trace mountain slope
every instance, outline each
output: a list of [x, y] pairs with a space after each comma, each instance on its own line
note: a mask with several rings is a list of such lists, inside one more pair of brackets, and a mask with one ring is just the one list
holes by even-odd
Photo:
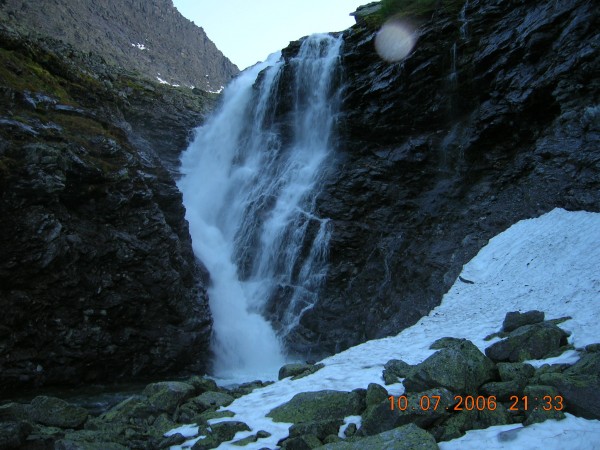
[[206, 35], [204, 30], [182, 16], [173, 5], [172, 0], [107, 0], [102, 2], [61, 0], [37, 2], [32, 1], [6, 0], [0, 2], [1, 11], [12, 25], [17, 24], [45, 35], [60, 39], [83, 51], [90, 51], [102, 56], [107, 62], [119, 65], [131, 70], [136, 70], [153, 79], [160, 78], [172, 84], [188, 85], [210, 90], [217, 90], [238, 73], [238, 68], [226, 58]]

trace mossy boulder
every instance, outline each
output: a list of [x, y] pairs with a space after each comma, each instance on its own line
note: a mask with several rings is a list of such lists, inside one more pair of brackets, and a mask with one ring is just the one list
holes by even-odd
[[248, 425], [243, 422], [239, 421], [226, 421], [214, 424], [210, 426], [211, 436], [215, 438], [221, 442], [228, 441], [234, 438], [236, 433], [242, 431], [250, 431]]
[[526, 426], [536, 423], [540, 423], [548, 419], [561, 420], [565, 418], [563, 410], [565, 403], [561, 398], [559, 391], [555, 387], [544, 385], [530, 385], [524, 389], [523, 394], [528, 400], [528, 407], [525, 412], [526, 418], [523, 424]]
[[379, 434], [367, 437], [350, 442], [346, 441], [323, 445], [319, 450], [421, 450], [436, 450], [439, 448], [432, 435], [413, 424], [409, 424]]
[[162, 411], [173, 412], [177, 406], [187, 399], [194, 395], [195, 389], [191, 384], [173, 381], [168, 381], [164, 382], [152, 383], [144, 388], [143, 395], [148, 396], [148, 403], [158, 411]]
[[367, 408], [374, 405], [381, 403], [389, 397], [388, 391], [382, 386], [375, 383], [369, 383], [366, 393], [366, 404]]
[[305, 392], [295, 395], [290, 401], [271, 410], [266, 416], [271, 418], [276, 422], [287, 422], [291, 423], [310, 422], [333, 419], [339, 419], [353, 415], [360, 415], [365, 407], [364, 396], [359, 393], [354, 391], [348, 392], [329, 390], [312, 392]]
[[498, 371], [501, 381], [516, 381], [520, 384], [524, 384], [535, 375], [535, 368], [529, 364], [523, 363], [498, 363], [497, 366]]
[[443, 387], [457, 394], [475, 394], [479, 386], [488, 381], [493, 379], [495, 367], [492, 361], [482, 354], [476, 346], [468, 340], [463, 340], [455, 343], [435, 353], [421, 363], [413, 367], [403, 383], [408, 392], [418, 392], [439, 387]]
[[496, 397], [497, 401], [509, 401], [511, 396], [521, 396], [523, 392], [524, 385], [519, 383], [518, 381], [512, 380], [513, 381], [490, 382], [485, 384], [481, 386], [479, 392], [487, 397], [492, 396]]
[[384, 366], [383, 374], [382, 374], [385, 384], [388, 385], [393, 384], [399, 382], [399, 378], [404, 378], [408, 376], [411, 372], [414, 367], [407, 363], [401, 360], [393, 359], [387, 362]]
[[550, 373], [544, 374], [539, 377], [539, 381], [545, 385], [556, 387], [560, 394], [564, 399], [564, 403], [567, 411], [579, 416], [589, 419], [600, 420], [600, 377], [597, 375], [570, 373]]
[[491, 359], [497, 362], [521, 362], [530, 359], [542, 359], [566, 344], [568, 335], [565, 331], [553, 324], [548, 322], [544, 322], [531, 325], [522, 326], [514, 331], [505, 339], [495, 343], [488, 347], [485, 351], [486, 355]]
[[289, 437], [291, 438], [310, 434], [315, 436], [321, 440], [323, 440], [330, 435], [337, 435], [339, 430], [343, 423], [343, 419], [339, 418], [337, 419], [332, 419], [308, 422], [304, 422], [292, 425], [289, 429]]
[[205, 392], [191, 399], [189, 403], [193, 403], [196, 407], [199, 412], [211, 409], [218, 409], [219, 407], [228, 405], [236, 399], [234, 397], [228, 394], [221, 392]]
[[494, 409], [487, 409], [479, 410], [475, 409], [470, 411], [464, 410], [452, 415], [441, 425], [431, 430], [438, 441], [445, 441], [454, 439], [464, 435], [467, 430], [484, 429], [491, 426], [504, 425], [512, 423], [512, 419], [510, 413], [501, 403], [498, 403]]
[[31, 404], [30, 415], [32, 420], [43, 425], [64, 428], [77, 428], [82, 427], [89, 415], [88, 411], [81, 407], [70, 404], [63, 400], [58, 398], [45, 396], [38, 396], [32, 400]]
[[[412, 423], [424, 428], [430, 425], [437, 420], [448, 415], [448, 409], [455, 403], [454, 398], [454, 394], [443, 388], [439, 388], [417, 393], [409, 393], [405, 394], [407, 401], [399, 405], [395, 402], [394, 409], [392, 409], [390, 400], [386, 399], [378, 404], [368, 408], [362, 416], [362, 425], [358, 433], [364, 435], [375, 435], [379, 433], [393, 429], [406, 424]], [[406, 409], [401, 410], [399, 406]]]

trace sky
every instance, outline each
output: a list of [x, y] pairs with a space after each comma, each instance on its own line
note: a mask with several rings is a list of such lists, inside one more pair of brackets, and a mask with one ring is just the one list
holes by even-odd
[[182, 0], [174, 0], [174, 4], [181, 14], [205, 30], [210, 40], [214, 42], [220, 51], [242, 70], [260, 61], [264, 61], [268, 55], [284, 48], [292, 41], [313, 33], [342, 31], [355, 23], [354, 18], [348, 15], [359, 6], [370, 2], [367, 0]]
[[[507, 311], [544, 310], [546, 320], [567, 316], [572, 318], [558, 325], [571, 333], [568, 341], [576, 348], [553, 358], [528, 362], [537, 367], [546, 364], [572, 364], [579, 359], [578, 349], [597, 342], [600, 334], [598, 291], [600, 283], [600, 213], [575, 212], [556, 209], [538, 218], [520, 221], [491, 240], [462, 270], [461, 276], [474, 282], [468, 285], [458, 279], [437, 307], [411, 327], [392, 337], [369, 341], [323, 360], [324, 367], [311, 375], [295, 380], [286, 378], [239, 398], [224, 408], [235, 413], [234, 417], [209, 420], [210, 424], [225, 421], [244, 421], [252, 431], [238, 432], [232, 441], [221, 444], [218, 450], [237, 448], [256, 450], [266, 447], [274, 448], [279, 440], [287, 436], [290, 424], [274, 422], [265, 415], [273, 408], [287, 402], [297, 393], [329, 389], [347, 391], [359, 388], [366, 389], [370, 383], [384, 384], [381, 374], [385, 363], [391, 359], [400, 359], [410, 364], [418, 364], [435, 352], [428, 347], [435, 340], [447, 336], [470, 339], [482, 352], [501, 338], [485, 341], [485, 337], [500, 330]], [[551, 420], [524, 427], [520, 423], [470, 431], [460, 438], [440, 443], [441, 450], [522, 450], [595, 450], [600, 449], [600, 420], [587, 420], [567, 413], [562, 421]], [[189, 449], [196, 441], [204, 439], [195, 423], [169, 433], [180, 432], [190, 439], [180, 446], [172, 446], [171, 450]], [[242, 447], [233, 447], [231, 442], [251, 435], [259, 430], [267, 430], [272, 435]], [[402, 395], [405, 389], [401, 382], [386, 386], [389, 395]], [[354, 423], [360, 428], [361, 416], [345, 417], [345, 423]]]

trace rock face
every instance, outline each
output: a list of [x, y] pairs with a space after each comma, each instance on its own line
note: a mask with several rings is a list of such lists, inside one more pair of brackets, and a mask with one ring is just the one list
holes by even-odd
[[[207, 362], [211, 322], [204, 286], [204, 272], [195, 259], [180, 194], [169, 171], [161, 164], [183, 149], [190, 129], [202, 119], [213, 100], [204, 94], [147, 82], [52, 39], [28, 40], [11, 30], [0, 30], [0, 50], [3, 62], [0, 72], [0, 276], [0, 309], [9, 313], [0, 315], [0, 392], [46, 384], [78, 384], [84, 382], [102, 382], [131, 377], [150, 377], [191, 367], [201, 370]], [[152, 140], [155, 123], [164, 123], [162, 130], [173, 139]]]
[[600, 107], [596, 104], [599, 90], [598, 24], [598, 11], [588, 1], [572, 0], [557, 3], [493, 2], [471, 0], [461, 14], [462, 2], [454, 2], [419, 20], [419, 37], [414, 51], [403, 62], [387, 63], [378, 58], [373, 45], [375, 30], [368, 28], [365, 21], [346, 32], [341, 64], [346, 80], [336, 166], [317, 202], [317, 215], [333, 219], [329, 272], [317, 304], [304, 314], [288, 345], [299, 352], [331, 353], [369, 339], [393, 334], [410, 325], [438, 304], [463, 267], [489, 239], [519, 220], [540, 215], [556, 207], [574, 210], [600, 211]]
[[89, 0], [74, 2], [66, 0], [58, 0], [41, 8], [37, 1], [6, 0], [0, 3], [1, 13], [9, 23], [21, 25], [47, 36], [60, 39], [84, 51], [101, 55], [107, 62], [140, 72], [154, 80], [158, 77], [170, 83], [197, 87], [202, 89], [217, 90], [239, 72], [238, 68], [222, 55], [202, 29], [182, 16], [173, 5], [172, 0], [112, 0], [100, 2]]

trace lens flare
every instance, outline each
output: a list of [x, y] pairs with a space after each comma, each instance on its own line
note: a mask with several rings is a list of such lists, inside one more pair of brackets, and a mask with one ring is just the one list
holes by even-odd
[[383, 24], [376, 36], [375, 41], [375, 48], [380, 57], [384, 60], [390, 62], [397, 62], [407, 57], [415, 45], [417, 36], [413, 27], [409, 24], [399, 19], [392, 18]]

